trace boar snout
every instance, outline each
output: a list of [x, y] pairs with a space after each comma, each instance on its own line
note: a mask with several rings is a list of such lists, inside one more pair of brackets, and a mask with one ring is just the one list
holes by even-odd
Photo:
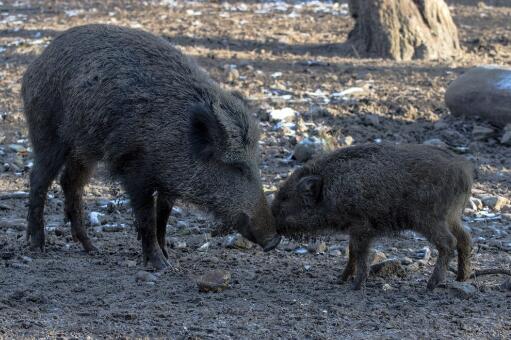
[[251, 219], [247, 214], [243, 213], [239, 214], [237, 219], [236, 226], [241, 235], [242, 235], [249, 240], [260, 245], [265, 251], [269, 251], [277, 247], [280, 242], [281, 238], [276, 232], [275, 223], [267, 202], [263, 195], [263, 197], [258, 204], [258, 208]]

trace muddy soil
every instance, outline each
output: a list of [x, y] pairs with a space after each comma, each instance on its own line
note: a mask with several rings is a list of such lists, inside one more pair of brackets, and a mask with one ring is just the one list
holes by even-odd
[[[241, 249], [225, 247], [228, 230], [199, 209], [178, 202], [169, 221], [168, 240], [173, 268], [148, 280], [137, 280], [137, 273], [144, 270], [139, 242], [132, 224], [131, 210], [122, 189], [100, 166], [85, 193], [88, 231], [99, 251], [89, 256], [73, 240], [63, 218], [63, 195], [57, 183], [50, 190], [46, 212], [47, 249], [44, 254], [28, 250], [24, 233], [31, 154], [19, 96], [21, 76], [26, 68], [60, 30], [86, 23], [108, 23], [142, 28], [164, 37], [192, 56], [221, 83], [244, 92], [253, 102], [263, 130], [261, 167], [266, 192], [271, 196], [280, 182], [301, 163], [291, 158], [294, 145], [312, 134], [335, 146], [368, 142], [424, 142], [436, 138], [476, 162], [478, 175], [472, 194], [489, 206], [476, 204], [466, 211], [464, 221], [474, 240], [473, 259], [475, 268], [511, 268], [511, 205], [493, 209], [486, 196], [511, 198], [511, 147], [499, 143], [503, 131], [480, 121], [451, 117], [442, 99], [449, 82], [474, 64], [511, 64], [511, 7], [506, 0], [448, 0], [465, 54], [456, 61], [398, 63], [386, 60], [357, 58], [357, 53], [343, 44], [354, 22], [347, 14], [347, 4], [287, 2], [89, 1], [0, 1], [0, 300], [0, 338], [100, 338], [139, 337], [190, 338], [511, 338], [511, 290], [504, 285], [506, 275], [483, 275], [460, 287], [453, 285], [454, 274], [449, 274], [447, 284], [428, 293], [426, 283], [436, 259], [436, 251], [419, 235], [411, 233], [375, 242], [376, 260], [398, 259], [402, 266], [386, 275], [371, 275], [364, 290], [356, 292], [336, 281], [346, 261], [347, 236], [329, 235], [317, 239], [285, 240], [274, 252], [264, 253], [255, 245], [242, 243]], [[232, 275], [229, 288], [219, 293], [199, 293], [196, 278], [213, 269], [228, 270]], [[288, 106], [299, 113], [294, 126], [268, 121], [268, 112]], [[494, 130], [481, 140], [472, 131], [483, 126]], [[337, 94], [355, 88], [356, 96], [345, 98]], [[90, 217], [91, 212], [100, 213], [98, 226]]]

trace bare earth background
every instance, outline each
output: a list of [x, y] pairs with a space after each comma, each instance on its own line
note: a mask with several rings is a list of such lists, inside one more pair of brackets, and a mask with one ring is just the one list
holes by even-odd
[[[88, 230], [100, 252], [89, 256], [71, 240], [69, 228], [63, 223], [62, 196], [58, 183], [50, 191], [46, 213], [48, 246], [45, 254], [30, 252], [24, 244], [25, 197], [0, 200], [0, 338], [169, 337], [182, 338], [369, 338], [427, 338], [432, 337], [511, 338], [511, 290], [501, 286], [507, 277], [495, 274], [471, 280], [474, 291], [452, 287], [454, 276], [450, 273], [448, 285], [427, 293], [425, 286], [437, 256], [433, 248], [430, 258], [424, 248], [431, 246], [417, 234], [406, 233], [398, 238], [382, 240], [374, 244], [376, 261], [385, 257], [403, 260], [402, 269], [385, 276], [370, 276], [365, 289], [356, 293], [335, 281], [346, 262], [346, 236], [333, 235], [316, 240], [286, 241], [272, 253], [264, 253], [258, 247], [240, 242], [241, 249], [226, 248], [226, 235], [215, 235], [221, 227], [195, 208], [179, 204], [169, 222], [168, 238], [174, 270], [136, 281], [136, 274], [143, 269], [141, 248], [132, 225], [131, 211], [121, 188], [107, 176], [101, 166], [86, 191]], [[290, 2], [86, 1], [0, 1], [0, 195], [28, 190], [28, 175], [31, 159], [20, 99], [20, 79], [26, 67], [61, 30], [87, 23], [108, 23], [141, 28], [166, 37], [185, 52], [194, 56], [219, 82], [242, 91], [253, 100], [263, 129], [261, 166], [265, 188], [270, 193], [300, 163], [290, 159], [295, 143], [312, 134], [337, 146], [367, 142], [420, 142], [438, 139], [474, 160], [479, 167], [473, 197], [498, 196], [511, 198], [511, 147], [499, 143], [502, 132], [482, 122], [451, 117], [442, 100], [448, 84], [469, 67], [482, 63], [511, 64], [511, 6], [507, 0], [481, 1], [447, 0], [459, 30], [465, 56], [453, 62], [418, 62], [402, 63], [373, 59], [360, 59], [344, 42], [353, 24], [345, 4]], [[476, 268], [511, 268], [511, 205], [497, 211], [481, 206], [466, 211], [465, 222], [474, 239], [473, 261]], [[230, 288], [220, 293], [198, 293], [195, 278], [213, 268], [231, 271]], [[295, 125], [268, 121], [268, 111], [289, 107], [300, 113]], [[89, 213], [99, 212], [101, 226], [91, 225]], [[481, 126], [492, 129], [480, 138]]]

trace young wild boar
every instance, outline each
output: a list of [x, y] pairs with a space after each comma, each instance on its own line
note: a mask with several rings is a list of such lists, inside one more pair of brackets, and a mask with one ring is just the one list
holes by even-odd
[[168, 266], [165, 238], [166, 225], [174, 200], [179, 199], [207, 208], [227, 223], [236, 226], [243, 235], [261, 245], [267, 250], [274, 248], [280, 240], [275, 231], [274, 220], [263, 192], [258, 169], [258, 124], [251, 118], [241, 96], [223, 90], [204, 71], [165, 40], [143, 31], [106, 25], [89, 25], [73, 28], [59, 35], [29, 67], [23, 78], [22, 95], [35, 160], [30, 180], [30, 196], [27, 237], [32, 247], [44, 249], [43, 209], [48, 188], [62, 167], [61, 185], [65, 195], [65, 214], [71, 223], [72, 235], [88, 251], [95, 249], [85, 231], [82, 219], [82, 191], [96, 163], [104, 160], [114, 176], [121, 181], [131, 200], [145, 260], [158, 269]]
[[422, 234], [437, 247], [439, 254], [434, 271], [428, 283], [428, 289], [432, 289], [445, 279], [448, 263], [456, 247], [458, 254], [458, 269], [457, 280], [466, 280], [470, 274], [471, 237], [463, 228], [461, 220], [462, 213], [471, 191], [473, 167], [468, 161], [446, 150], [427, 145], [362, 145], [341, 149], [314, 160], [294, 172], [279, 190], [272, 204], [272, 211], [276, 219], [277, 232], [281, 234], [305, 234], [324, 229], [345, 231], [350, 235], [348, 263], [341, 276], [343, 282], [355, 274], [353, 289], [359, 289], [368, 276], [367, 258], [371, 242], [374, 238], [410, 229]]

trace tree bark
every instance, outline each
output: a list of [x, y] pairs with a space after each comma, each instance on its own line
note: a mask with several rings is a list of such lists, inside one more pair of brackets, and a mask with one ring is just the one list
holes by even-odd
[[350, 11], [352, 16], [356, 21], [354, 29], [350, 32], [348, 43], [352, 44], [358, 53], [363, 56], [390, 58], [397, 60], [425, 59], [429, 60], [448, 59], [458, 56], [461, 52], [456, 25], [453, 21], [448, 8], [444, 0], [349, 0]]

